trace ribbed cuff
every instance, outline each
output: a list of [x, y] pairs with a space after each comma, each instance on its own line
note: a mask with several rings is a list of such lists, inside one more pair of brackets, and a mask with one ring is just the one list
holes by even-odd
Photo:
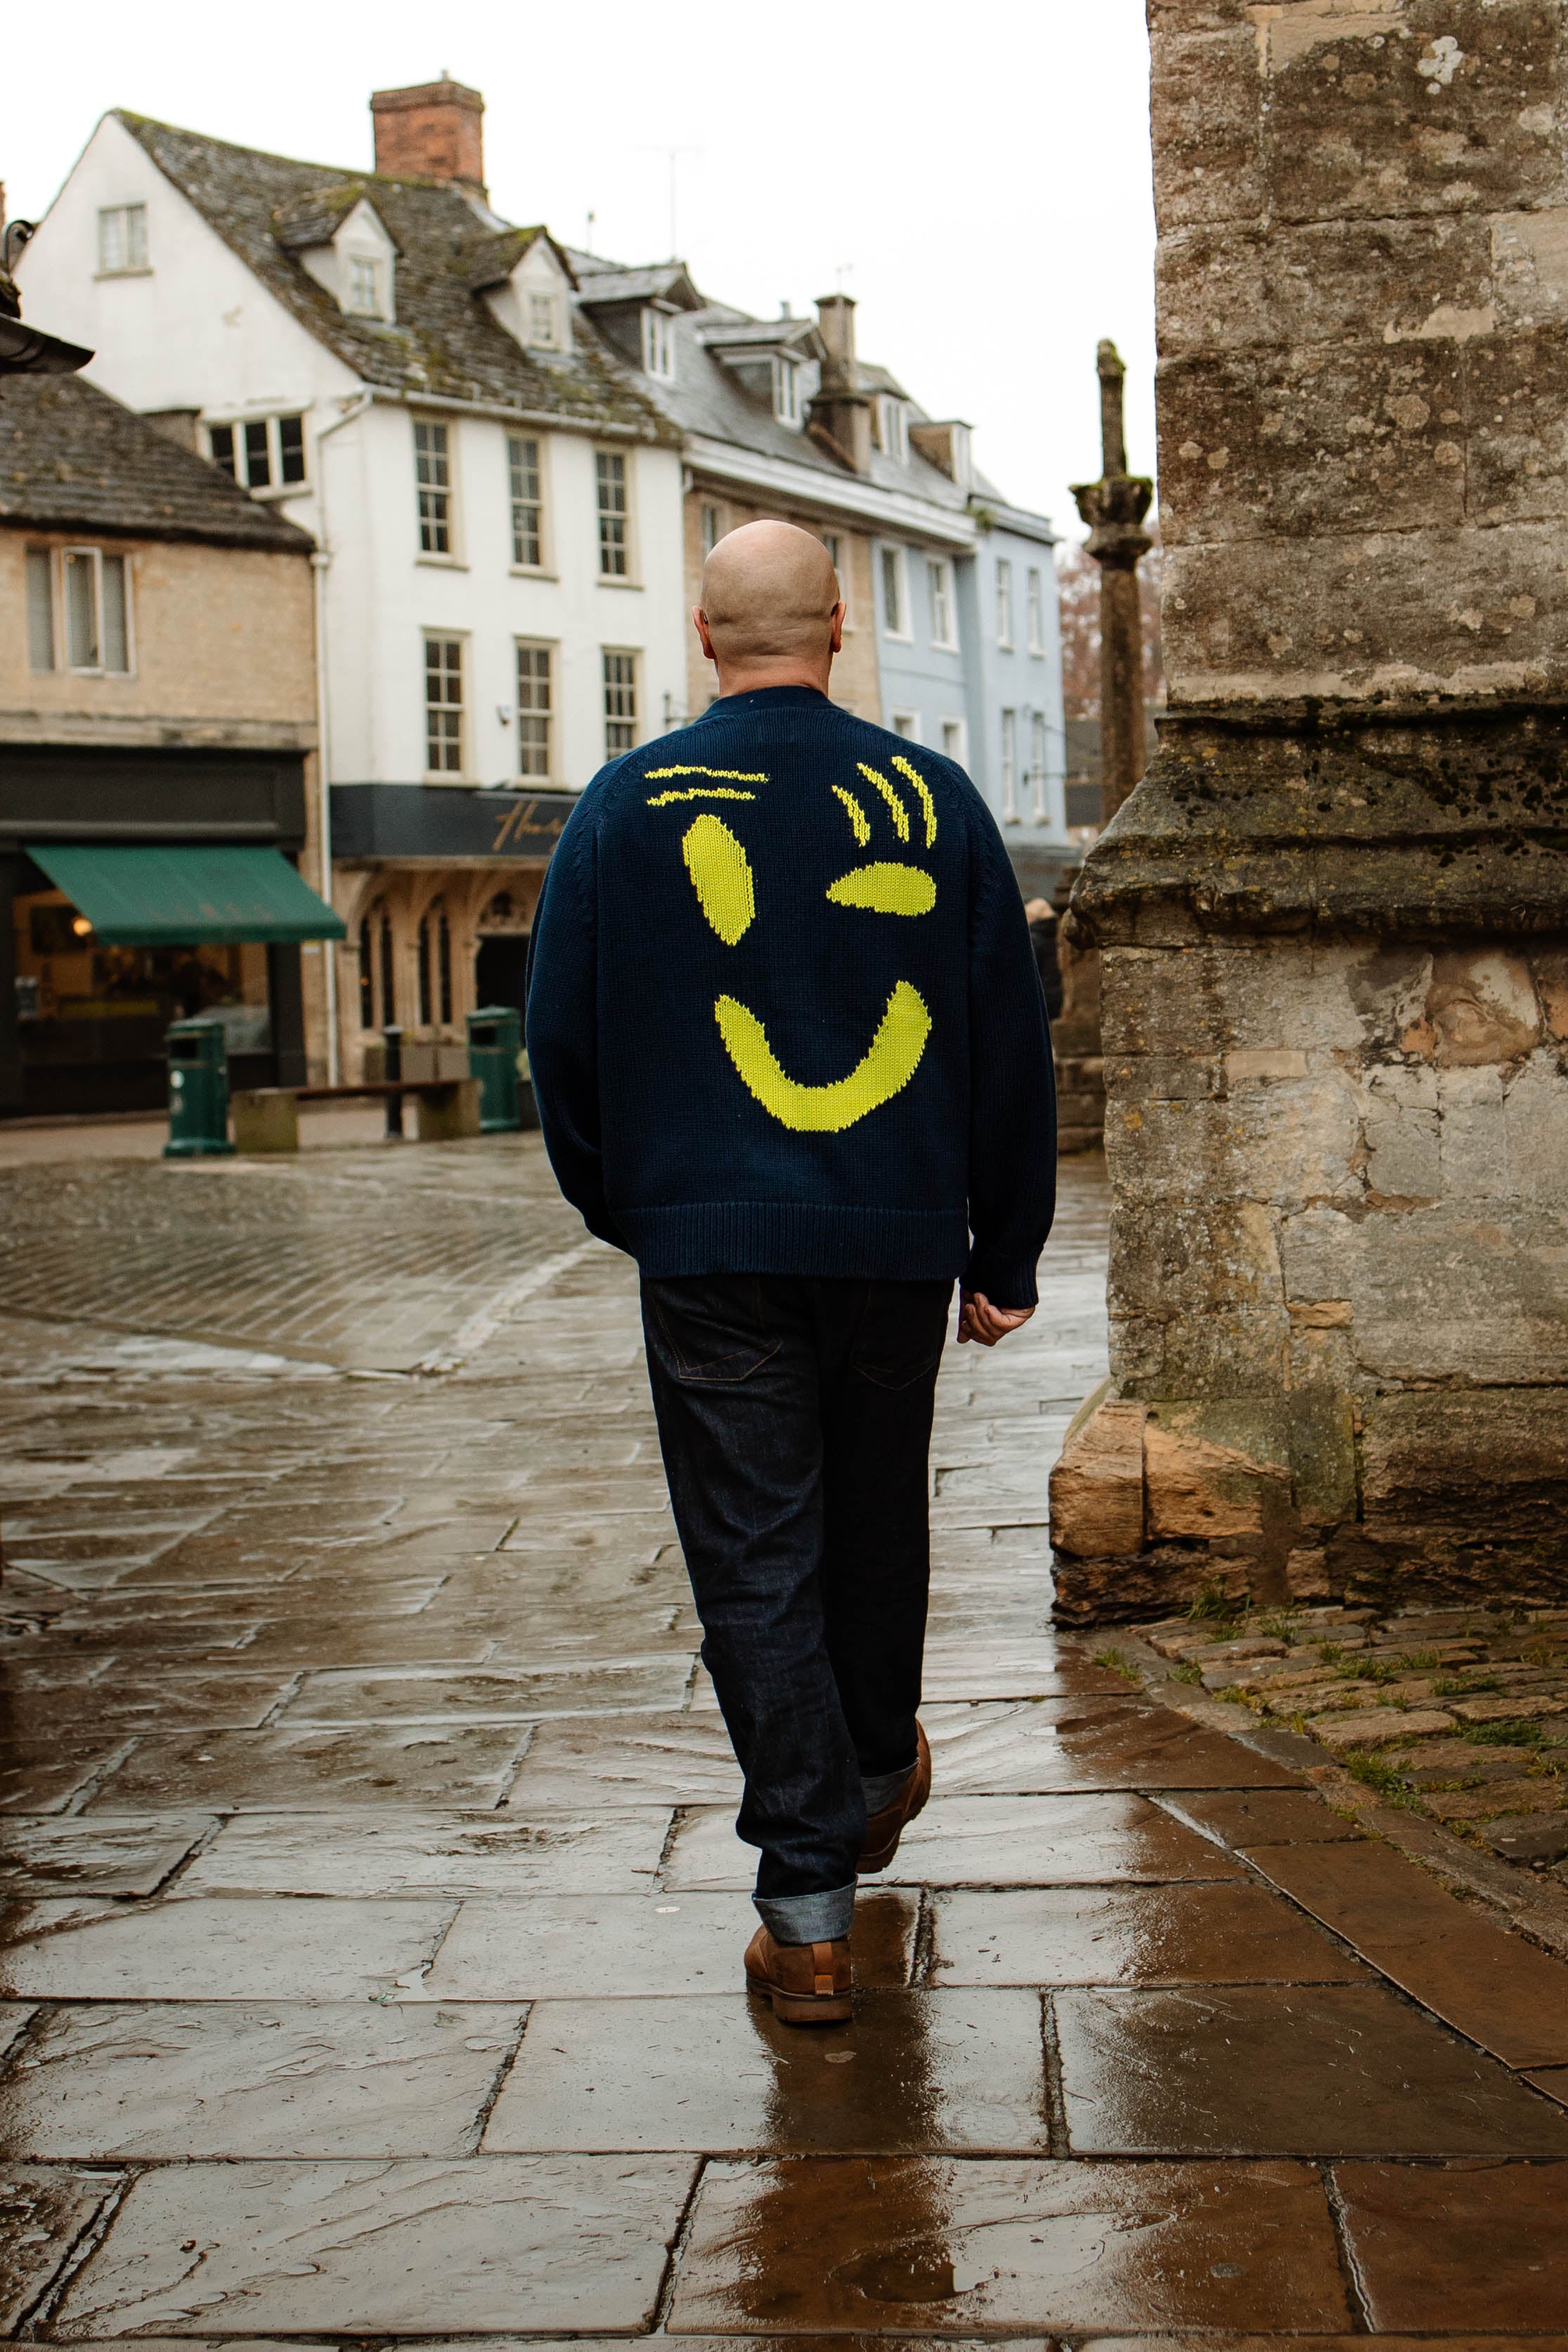
[[973, 1252], [961, 1279], [964, 1291], [983, 1293], [994, 1307], [1014, 1312], [1038, 1306], [1037, 1260], [1023, 1262], [1004, 1260], [978, 1249]]
[[780, 1946], [798, 1946], [848, 1937], [851, 1928], [857, 1887], [854, 1882], [840, 1889], [786, 1897], [752, 1897], [754, 1906], [769, 1931]]

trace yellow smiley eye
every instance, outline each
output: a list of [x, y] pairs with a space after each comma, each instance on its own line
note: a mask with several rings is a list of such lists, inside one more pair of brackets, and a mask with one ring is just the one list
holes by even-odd
[[921, 869], [898, 863], [874, 863], [851, 870], [829, 887], [826, 895], [834, 904], [878, 912], [907, 916], [921, 916], [931, 911], [936, 900], [936, 887], [931, 876]]
[[754, 919], [756, 908], [752, 874], [743, 845], [725, 824], [707, 813], [698, 818], [687, 831], [682, 845], [684, 858], [703, 914], [712, 929], [728, 945], [737, 944]]

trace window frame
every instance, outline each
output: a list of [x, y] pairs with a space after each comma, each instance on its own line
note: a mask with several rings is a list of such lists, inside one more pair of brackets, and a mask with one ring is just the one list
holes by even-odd
[[878, 438], [882, 452], [898, 463], [909, 463], [910, 449], [908, 435], [908, 404], [897, 395], [885, 394], [878, 396]]
[[999, 733], [999, 778], [1001, 789], [1003, 822], [1015, 824], [1020, 821], [1017, 802], [1017, 772], [1016, 709], [1010, 706], [1001, 709]]
[[1030, 762], [1027, 773], [1033, 789], [1033, 821], [1042, 824], [1047, 822], [1046, 792], [1048, 763], [1048, 721], [1046, 710], [1037, 708], [1030, 711]]
[[770, 385], [772, 412], [775, 420], [790, 431], [801, 431], [804, 424], [800, 394], [801, 362], [788, 352], [776, 352], [772, 354]]
[[921, 741], [920, 712], [907, 709], [897, 709], [889, 712], [889, 730], [907, 741], [919, 745]]
[[[97, 207], [97, 265], [94, 275], [97, 279], [152, 275], [147, 205], [144, 199], [128, 199], [119, 204]], [[126, 225], [124, 238], [127, 257], [115, 263], [106, 259], [106, 225], [113, 218]], [[132, 220], [137, 224], [135, 231], [129, 229]]]
[[[699, 500], [699, 551], [700, 559], [704, 563], [721, 539], [727, 535], [723, 528], [723, 511], [721, 504], [713, 501]], [[710, 520], [713, 529], [710, 536]]]
[[[954, 567], [950, 558], [928, 555], [926, 561], [928, 602], [930, 605], [931, 643], [933, 649], [956, 652], [960, 650], [957, 618]], [[945, 617], [945, 633], [939, 634], [937, 625], [939, 612]]]
[[[879, 562], [882, 635], [896, 642], [910, 643], [913, 641], [912, 618], [910, 613], [907, 549], [896, 542], [881, 541], [879, 548]], [[889, 597], [889, 564], [894, 583], [893, 599]], [[897, 605], [896, 618], [889, 622], [889, 601]]]
[[[136, 676], [133, 562], [130, 551], [87, 542], [73, 541], [28, 549], [28, 667], [33, 676], [60, 675], [128, 681]], [[80, 663], [72, 660], [68, 563], [72, 558], [89, 560], [92, 581], [92, 613], [97, 660]], [[47, 559], [50, 605], [49, 619], [54, 658], [49, 670], [37, 669], [32, 664], [32, 562], [40, 554]], [[110, 667], [104, 658], [107, 635], [103, 580], [105, 563], [118, 566], [122, 585], [125, 662], [122, 667]]]
[[640, 320], [643, 373], [657, 382], [674, 383], [676, 379], [675, 312], [656, 303], [643, 305]]
[[1013, 567], [1010, 559], [998, 557], [995, 562], [994, 588], [995, 604], [995, 641], [999, 650], [1015, 651], [1013, 590]]
[[[308, 410], [289, 408], [258, 415], [254, 414], [203, 418], [207, 458], [252, 498], [261, 501], [283, 499], [310, 494], [310, 441], [304, 426]], [[268, 481], [252, 486], [247, 435], [258, 425], [264, 429]], [[299, 424], [299, 454], [301, 471], [296, 479], [284, 478], [283, 426]], [[217, 452], [216, 436], [229, 436], [231, 463]]]
[[[595, 445], [593, 451], [597, 556], [596, 584], [622, 588], [639, 586], [636, 499], [635, 451], [628, 448]], [[605, 475], [603, 467], [618, 462], [621, 467], [620, 483], [624, 499], [619, 516], [605, 501]], [[615, 543], [606, 538], [606, 526], [619, 520], [622, 528], [621, 550], [625, 566], [619, 571], [606, 569], [605, 558]]]
[[[343, 255], [345, 279], [343, 310], [348, 317], [384, 319], [386, 306], [383, 289], [384, 266], [381, 257], [371, 252], [351, 251]], [[369, 300], [365, 303], [355, 299], [356, 277], [359, 272], [368, 273]]]
[[937, 720], [939, 735], [944, 740], [951, 730], [956, 738], [956, 749], [950, 748], [945, 740], [941, 741], [942, 755], [953, 761], [967, 771], [968, 761], [968, 735], [966, 719], [961, 714], [940, 714]]
[[1026, 632], [1027, 650], [1031, 656], [1043, 657], [1047, 650], [1045, 637], [1043, 566], [1034, 565], [1027, 568], [1026, 584]]
[[[559, 352], [566, 349], [562, 290], [556, 286], [523, 283], [517, 288], [518, 306], [523, 349]], [[549, 332], [545, 336], [536, 332], [535, 306], [543, 306], [549, 315]]]
[[[542, 787], [553, 782], [556, 771], [557, 718], [556, 696], [558, 641], [517, 636], [514, 640], [514, 713], [517, 730], [516, 773], [521, 782]], [[524, 709], [521, 656], [527, 653], [545, 656], [544, 683], [547, 699], [542, 715], [537, 709]], [[543, 716], [544, 768], [538, 773], [523, 766], [524, 722]]]
[[[460, 630], [430, 626], [421, 631], [426, 762], [423, 778], [429, 784], [461, 784], [469, 781], [468, 635]], [[432, 676], [450, 677], [454, 668], [445, 660], [433, 667], [430, 659], [430, 647], [457, 648], [458, 659], [455, 669], [459, 689], [455, 703], [447, 697], [433, 700], [429, 690]], [[429, 756], [438, 739], [457, 743], [457, 765], [433, 765]], [[444, 731], [439, 738], [431, 727], [433, 714], [455, 709], [458, 718], [455, 736]]]
[[[463, 568], [458, 482], [457, 420], [436, 414], [416, 414], [411, 417], [413, 451], [415, 459], [416, 520], [418, 541], [416, 562], [432, 566]], [[420, 448], [420, 433], [440, 434], [443, 437], [439, 458], [446, 470], [445, 484], [421, 478], [421, 465], [435, 461], [437, 452]], [[426, 497], [445, 499], [445, 515], [439, 524], [425, 514]], [[447, 544], [444, 550], [426, 546], [426, 530], [445, 529]]]
[[[601, 646], [601, 687], [605, 761], [622, 757], [637, 746], [642, 721], [641, 700], [641, 648], [605, 645]], [[611, 710], [611, 694], [625, 692], [629, 686], [632, 700], [630, 715]], [[628, 744], [611, 743], [611, 728], [629, 724], [632, 740]], [[611, 662], [627, 662], [630, 666], [630, 678], [611, 678]]]
[[[504, 437], [508, 480], [509, 522], [511, 542], [510, 572], [526, 576], [552, 576], [552, 567], [549, 529], [549, 499], [547, 493], [546, 436], [542, 434], [507, 431]], [[532, 505], [538, 559], [531, 563], [519, 554], [520, 535], [518, 528], [518, 509]], [[518, 496], [519, 477], [526, 470], [513, 455], [530, 446], [533, 446], [535, 498], [531, 500]]]
[[[25, 551], [25, 594], [26, 612], [29, 674], [37, 677], [57, 675], [61, 669], [59, 635], [59, 594], [56, 581], [55, 550], [49, 546], [27, 545]], [[47, 660], [38, 660], [40, 635], [47, 637]], [[41, 576], [43, 590], [41, 614], [34, 587]]]

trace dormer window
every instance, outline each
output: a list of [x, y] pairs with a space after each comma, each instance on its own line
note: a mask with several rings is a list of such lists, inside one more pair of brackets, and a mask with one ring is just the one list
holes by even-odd
[[801, 422], [800, 381], [800, 364], [784, 353], [774, 353], [772, 365], [773, 409], [776, 420], [793, 429], [798, 429]]
[[673, 317], [668, 310], [646, 306], [641, 313], [643, 369], [649, 376], [671, 382], [675, 375], [675, 343]]
[[530, 348], [554, 350], [561, 348], [560, 303], [558, 296], [552, 292], [529, 289], [524, 298], [525, 341]]
[[346, 310], [356, 315], [376, 317], [381, 315], [380, 271], [375, 257], [353, 254], [348, 258], [348, 269]]
[[908, 460], [909, 451], [907, 411], [905, 403], [892, 395], [880, 395], [878, 402], [879, 441], [884, 454], [901, 463]]

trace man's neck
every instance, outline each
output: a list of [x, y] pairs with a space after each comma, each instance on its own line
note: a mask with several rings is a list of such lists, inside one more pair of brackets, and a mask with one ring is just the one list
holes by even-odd
[[715, 664], [721, 697], [725, 698], [770, 688], [804, 688], [827, 694], [832, 664], [795, 661], [758, 661], [733, 665], [721, 662]]

